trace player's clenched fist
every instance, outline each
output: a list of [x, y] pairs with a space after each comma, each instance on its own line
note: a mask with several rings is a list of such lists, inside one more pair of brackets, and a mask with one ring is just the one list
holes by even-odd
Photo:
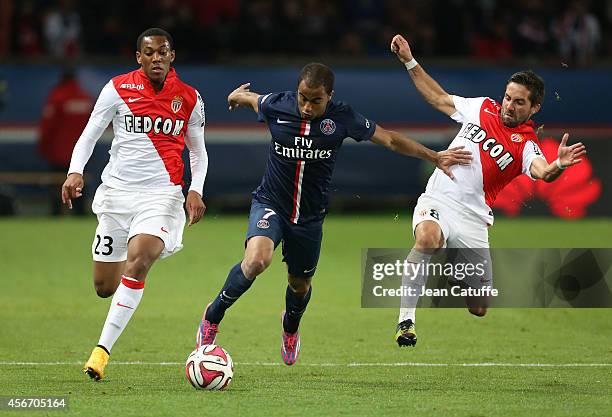
[[405, 38], [401, 35], [397, 34], [393, 38], [391, 42], [391, 51], [396, 54], [398, 58], [402, 63], [406, 63], [412, 60], [413, 58], [409, 45]]
[[84, 184], [84, 180], [82, 175], [77, 173], [72, 173], [68, 175], [68, 176], [62, 187], [61, 193], [62, 195], [62, 202], [67, 205], [69, 209], [72, 209], [72, 199], [81, 197]]

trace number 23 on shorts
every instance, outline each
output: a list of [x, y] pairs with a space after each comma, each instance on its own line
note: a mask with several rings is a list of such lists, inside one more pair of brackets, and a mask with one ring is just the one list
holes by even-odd
[[94, 253], [97, 255], [103, 255], [107, 256], [112, 254], [113, 250], [112, 243], [113, 245], [113, 238], [110, 236], [101, 236], [97, 234], [96, 237], [96, 243], [94, 249]]

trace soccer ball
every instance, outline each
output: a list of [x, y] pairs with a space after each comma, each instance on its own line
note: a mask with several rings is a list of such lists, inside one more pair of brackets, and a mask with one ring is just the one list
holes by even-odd
[[204, 345], [193, 351], [187, 358], [185, 371], [187, 380], [197, 389], [212, 390], [222, 390], [228, 388], [233, 376], [233, 362], [228, 352], [219, 346], [215, 345]]

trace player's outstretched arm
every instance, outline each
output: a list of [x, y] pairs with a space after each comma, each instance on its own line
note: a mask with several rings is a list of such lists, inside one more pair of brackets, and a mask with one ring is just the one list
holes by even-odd
[[384, 146], [392, 151], [406, 155], [412, 156], [432, 162], [436, 166], [452, 179], [454, 177], [450, 169], [451, 166], [458, 164], [465, 165], [469, 165], [472, 160], [472, 155], [470, 151], [463, 150], [464, 146], [447, 149], [449, 150], [437, 152], [430, 149], [417, 142], [394, 131], [387, 130], [377, 125], [371, 140], [375, 143]]
[[258, 112], [258, 101], [260, 94], [249, 91], [250, 83], [246, 83], [241, 85], [230, 93], [228, 96], [228, 102], [229, 110], [239, 107], [250, 107], [253, 111]]
[[566, 168], [578, 164], [583, 160], [579, 157], [586, 154], [586, 148], [584, 144], [580, 142], [569, 146], [566, 145], [569, 138], [569, 134], [565, 133], [562, 138], [558, 151], [558, 158], [549, 165], [544, 158], [535, 158], [532, 162], [529, 169], [532, 177], [536, 179], [541, 179], [547, 182], [552, 182], [558, 178]]
[[396, 34], [391, 42], [391, 51], [396, 54], [399, 60], [406, 65], [409, 74], [417, 89], [427, 102], [438, 110], [450, 116], [456, 112], [452, 98], [434, 79], [430, 77], [424, 69], [417, 63], [412, 54], [408, 43], [402, 35]]

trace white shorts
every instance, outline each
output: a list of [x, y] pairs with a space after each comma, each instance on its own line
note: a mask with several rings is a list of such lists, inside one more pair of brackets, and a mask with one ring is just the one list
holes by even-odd
[[492, 286], [493, 281], [492, 272], [492, 265], [489, 251], [488, 226], [482, 219], [463, 208], [455, 202], [445, 201], [428, 194], [422, 194], [419, 198], [413, 214], [413, 236], [418, 224], [428, 220], [437, 223], [442, 230], [445, 248], [458, 248], [453, 261], [457, 263], [483, 263], [486, 267], [485, 276], [466, 277], [464, 281], [473, 287]]
[[182, 249], [182, 235], [185, 224], [184, 197], [180, 190], [168, 192], [151, 193], [127, 191], [114, 189], [102, 184], [97, 189], [92, 205], [92, 210], [97, 216], [98, 222], [92, 247], [93, 260], [103, 262], [118, 262], [127, 260], [127, 249], [129, 239], [139, 234], [146, 234], [159, 237], [164, 243], [164, 249], [159, 258], [165, 258]]

